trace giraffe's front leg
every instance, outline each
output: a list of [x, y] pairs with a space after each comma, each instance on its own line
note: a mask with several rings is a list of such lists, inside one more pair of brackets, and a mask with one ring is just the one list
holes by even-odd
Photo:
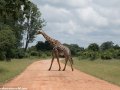
[[59, 67], [58, 71], [62, 70], [61, 69], [60, 63], [59, 60], [59, 53], [57, 49], [55, 49], [55, 53], [57, 60]]
[[54, 55], [54, 51], [52, 51], [52, 59], [51, 64], [48, 70], [50, 71], [55, 57]]
[[54, 60], [54, 58], [52, 58], [51, 64], [48, 70], [50, 71]]
[[59, 66], [58, 72], [59, 70], [60, 72], [61, 68], [59, 60], [59, 57], [57, 57], [57, 61]]

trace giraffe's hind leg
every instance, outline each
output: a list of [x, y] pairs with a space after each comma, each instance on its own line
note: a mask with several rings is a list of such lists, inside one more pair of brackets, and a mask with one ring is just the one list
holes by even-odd
[[68, 60], [68, 57], [65, 57], [65, 67], [64, 65], [63, 71], [65, 71]]
[[71, 57], [69, 59], [72, 71], [74, 70], [73, 67], [73, 61]]

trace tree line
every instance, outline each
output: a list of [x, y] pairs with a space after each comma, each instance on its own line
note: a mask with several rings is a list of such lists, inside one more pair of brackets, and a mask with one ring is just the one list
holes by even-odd
[[[73, 57], [78, 57], [80, 59], [88, 59], [92, 60], [99, 59], [99, 58], [105, 60], [116, 59], [120, 59], [120, 46], [116, 44], [115, 46], [114, 43], [111, 41], [106, 41], [108, 42], [104, 42], [100, 45], [99, 45], [96, 43], [92, 43], [85, 48], [83, 47], [78, 46], [80, 45], [74, 44], [63, 44], [66, 46], [70, 48], [71, 52]], [[42, 42], [44, 41], [39, 41], [36, 45], [29, 48], [28, 51], [30, 54], [30, 55], [37, 56], [42, 56], [44, 57], [51, 56], [51, 52], [53, 47], [50, 45], [48, 41]], [[64, 57], [63, 55], [62, 57]]]
[[[0, 60], [4, 59], [6, 60], [10, 60], [11, 58], [15, 58], [20, 56], [20, 52], [23, 51], [25, 52], [27, 50], [28, 46], [29, 43], [33, 42], [34, 38], [35, 38], [35, 34], [38, 29], [43, 27], [44, 25], [44, 21], [41, 17], [41, 13], [40, 12], [35, 4], [28, 0], [0, 0]], [[21, 50], [22, 44], [21, 40], [22, 42], [23, 36], [26, 36], [25, 40], [26, 44], [23, 50]]]
[[114, 45], [115, 44], [111, 41], [106, 41], [108, 42], [104, 42], [99, 46], [98, 44], [94, 43], [90, 44], [82, 53], [81, 51], [79, 58], [81, 59], [85, 59], [83, 58], [88, 59], [89, 57], [90, 60], [94, 60], [98, 58], [100, 58], [104, 60], [116, 59], [120, 59], [120, 46], [118, 44]]

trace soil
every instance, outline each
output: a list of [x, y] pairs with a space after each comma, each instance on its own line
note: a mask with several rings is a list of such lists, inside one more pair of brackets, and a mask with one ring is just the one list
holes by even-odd
[[[12, 80], [5, 84], [4, 85], [3, 87], [6, 88], [22, 88], [17, 90], [120, 90], [120, 87], [109, 83], [103, 80], [101, 80], [97, 78], [84, 73], [75, 69], [73, 70], [75, 71], [71, 71], [71, 68], [68, 66], [67, 65], [66, 71], [58, 71], [58, 64], [55, 59], [53, 66], [51, 70], [52, 71], [48, 71], [48, 69], [50, 65], [51, 60], [40, 60], [35, 62], [29, 66], [28, 66], [26, 70]], [[63, 68], [64, 64], [61, 63], [62, 68]]]

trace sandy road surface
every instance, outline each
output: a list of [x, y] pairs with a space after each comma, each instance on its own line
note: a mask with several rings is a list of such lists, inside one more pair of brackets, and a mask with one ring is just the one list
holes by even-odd
[[[117, 86], [109, 83], [105, 81], [98, 79], [92, 76], [86, 74], [77, 70], [75, 70], [72, 72], [70, 67], [68, 66], [67, 65], [66, 71], [57, 71], [58, 67], [58, 65], [56, 61], [53, 63], [53, 67], [51, 71], [48, 71], [49, 66], [50, 64], [50, 60], [41, 60], [43, 61], [39, 61], [35, 62], [29, 66], [28, 67], [26, 70], [11, 81], [5, 84], [4, 87], [4, 88], [8, 87], [15, 88], [19, 87], [20, 88], [24, 88], [23, 90], [26, 90], [25, 88], [27, 88], [27, 90], [115, 90], [120, 90], [120, 87]], [[62, 66], [63, 69], [63, 64], [61, 64]], [[21, 90], [23, 89], [18, 89]]]

